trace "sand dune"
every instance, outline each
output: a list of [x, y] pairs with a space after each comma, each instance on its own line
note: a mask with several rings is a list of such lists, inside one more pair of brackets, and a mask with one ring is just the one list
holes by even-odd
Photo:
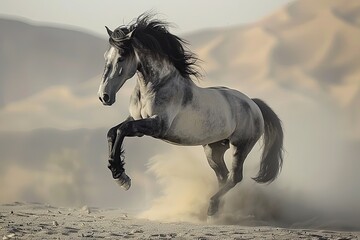
[[[360, 131], [360, 125], [356, 106], [360, 105], [358, 96], [360, 91], [360, 31], [359, 23], [360, 13], [360, 2], [355, 0], [347, 1], [314, 1], [302, 0], [293, 3], [258, 22], [248, 25], [218, 31], [212, 30], [202, 34], [209, 37], [208, 41], [199, 35], [189, 36], [189, 40], [193, 40], [195, 50], [204, 61], [204, 68], [210, 81], [209, 85], [218, 84], [224, 84], [244, 91], [253, 96], [262, 95], [269, 99], [275, 98], [273, 92], [279, 91], [281, 96], [292, 95], [300, 95], [304, 98], [322, 102], [326, 106], [330, 101], [333, 109], [345, 116], [352, 115], [351, 124], [357, 129], [347, 133], [353, 138], [358, 138]], [[221, 41], [213, 42], [209, 50], [207, 43], [220, 37]], [[258, 90], [264, 86], [268, 86], [265, 92]]]
[[[205, 62], [206, 69], [210, 76], [214, 73], [221, 72], [226, 75], [229, 71], [238, 77], [241, 82], [270, 79], [279, 82], [286, 82], [295, 89], [303, 84], [303, 76], [308, 76], [314, 82], [326, 88], [333, 85], [340, 85], [355, 75], [359, 76], [360, 53], [360, 28], [348, 20], [344, 16], [354, 17], [358, 12], [353, 10], [348, 14], [350, 8], [360, 8], [360, 3], [356, 1], [347, 1], [347, 5], [340, 1], [305, 1], [296, 2], [265, 19], [249, 26], [230, 29], [217, 33], [225, 40], [218, 42], [216, 46], [212, 46], [212, 54], [208, 49], [204, 55], [203, 46], [198, 43], [195, 47], [200, 56]], [[216, 61], [222, 63], [221, 68], [213, 68], [206, 65], [207, 61], [212, 62]], [[310, 85], [308, 89], [316, 95], [319, 89], [312, 89]], [[299, 75], [293, 74], [296, 72], [303, 72]], [[217, 77], [221, 78], [221, 74], [217, 73]], [[249, 71], [253, 74], [245, 74]], [[338, 99], [342, 97], [332, 96]]]

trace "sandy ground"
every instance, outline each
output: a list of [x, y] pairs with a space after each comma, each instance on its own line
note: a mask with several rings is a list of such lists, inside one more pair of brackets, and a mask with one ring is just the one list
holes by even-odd
[[229, 225], [195, 224], [178, 222], [174, 223], [166, 223], [151, 221], [134, 217], [117, 209], [104, 209], [90, 208], [85, 206], [81, 208], [60, 208], [42, 204], [34, 203], [21, 203], [17, 202], [10, 204], [4, 204], [0, 206], [0, 233], [3, 239], [100, 239], [104, 238], [113, 239], [196, 239], [200, 240], [213, 239], [322, 239], [360, 239], [360, 232], [344, 232], [324, 230], [294, 229], [289, 229], [269, 227], [264, 226], [258, 227], [249, 227]]

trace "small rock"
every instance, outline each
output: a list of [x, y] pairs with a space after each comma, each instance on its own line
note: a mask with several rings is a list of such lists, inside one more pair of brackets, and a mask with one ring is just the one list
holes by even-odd
[[196, 239], [201, 240], [207, 240], [207, 238], [205, 237], [199, 237]]
[[132, 234], [139, 233], [143, 233], [144, 231], [140, 229], [135, 229], [130, 232]]
[[92, 213], [91, 212], [88, 206], [84, 205], [81, 209], [83, 211], [87, 213], [88, 214]]
[[16, 234], [13, 233], [9, 234], [5, 236], [4, 235], [2, 239], [5, 240], [10, 239], [15, 237], [15, 235]]
[[93, 237], [94, 233], [95, 232], [86, 232], [88, 233], [83, 234], [85, 233], [81, 233], [81, 236], [87, 238]]
[[54, 221], [52, 222], [53, 226], [58, 226], [59, 225], [57, 221]]

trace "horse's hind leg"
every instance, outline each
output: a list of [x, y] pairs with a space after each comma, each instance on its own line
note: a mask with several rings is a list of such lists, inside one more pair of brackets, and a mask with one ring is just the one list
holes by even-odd
[[209, 206], [208, 211], [208, 216], [213, 216], [218, 210], [220, 201], [223, 196], [239, 182], [243, 179], [243, 166], [245, 159], [253, 147], [256, 141], [252, 140], [243, 141], [243, 140], [235, 143], [231, 143], [232, 147], [234, 148], [232, 168], [226, 182], [219, 190], [216, 194], [211, 197]]
[[206, 145], [203, 146], [208, 161], [211, 168], [214, 170], [218, 180], [219, 186], [220, 187], [221, 187], [226, 183], [229, 171], [228, 170], [224, 161], [224, 155], [227, 149], [229, 149], [229, 141], [227, 140], [217, 142]]

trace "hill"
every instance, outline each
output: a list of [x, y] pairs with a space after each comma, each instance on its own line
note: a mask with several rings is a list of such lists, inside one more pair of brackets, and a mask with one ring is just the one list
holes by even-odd
[[85, 81], [101, 72], [103, 68], [103, 53], [106, 48], [106, 41], [98, 37], [82, 32], [53, 27], [39, 26], [14, 20], [4, 19], [0, 19], [0, 29], [2, 34], [0, 34], [0, 107], [5, 105], [10, 102], [17, 101], [43, 90], [50, 86], [59, 85], [70, 85]]

